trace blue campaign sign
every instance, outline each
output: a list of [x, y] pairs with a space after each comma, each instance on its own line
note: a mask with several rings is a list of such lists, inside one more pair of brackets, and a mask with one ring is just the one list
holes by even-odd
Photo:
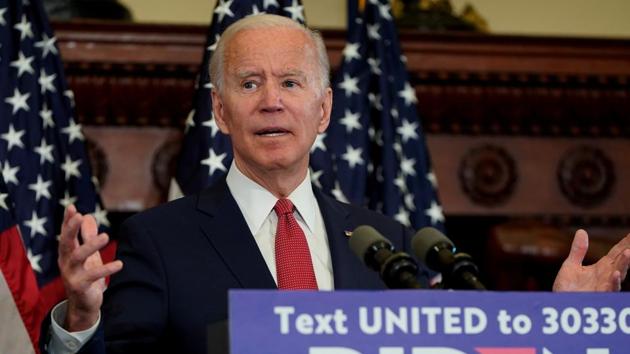
[[630, 298], [627, 293], [552, 293], [530, 292], [487, 292], [422, 290], [418, 291], [369, 291], [291, 292], [234, 290], [229, 293], [229, 309], [230, 353], [236, 354], [495, 354], [630, 354]]

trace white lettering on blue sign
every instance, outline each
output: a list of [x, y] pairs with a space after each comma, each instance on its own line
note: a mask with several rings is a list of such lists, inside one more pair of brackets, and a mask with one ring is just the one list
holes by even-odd
[[531, 331], [532, 325], [532, 320], [525, 314], [511, 315], [505, 310], [500, 310], [497, 319], [499, 325], [499, 329], [502, 334], [511, 334], [515, 333], [521, 335], [527, 334]]
[[396, 308], [382, 307], [359, 307], [358, 313], [359, 317], [359, 328], [364, 334], [373, 335], [382, 333], [387, 334], [419, 334], [423, 333], [432, 334], [440, 333], [447, 334], [480, 334], [486, 329], [488, 321], [485, 312], [479, 308], [475, 307], [400, 307]]
[[342, 309], [337, 309], [332, 313], [317, 313], [313, 314], [305, 313], [299, 313], [291, 323], [291, 318], [295, 313], [295, 308], [292, 306], [275, 306], [273, 309], [275, 315], [278, 315], [280, 320], [280, 333], [284, 335], [291, 333], [293, 327], [297, 333], [304, 335], [343, 335], [348, 334], [348, 329], [346, 326], [347, 317]]
[[542, 333], [548, 335], [554, 335], [560, 333], [574, 335], [581, 333], [588, 335], [603, 334], [612, 335], [618, 330], [626, 334], [630, 334], [630, 326], [628, 322], [630, 315], [630, 308], [624, 308], [617, 314], [613, 308], [607, 307], [598, 308], [590, 307], [586, 307], [579, 309], [574, 307], [570, 307], [559, 309], [552, 307], [545, 307], [541, 309], [545, 324], [542, 329]]

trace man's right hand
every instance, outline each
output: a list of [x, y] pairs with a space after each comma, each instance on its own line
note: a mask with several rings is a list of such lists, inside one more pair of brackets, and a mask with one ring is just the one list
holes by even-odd
[[[103, 301], [103, 293], [106, 287], [105, 278], [121, 270], [123, 265], [119, 259], [103, 265], [99, 250], [106, 246], [109, 240], [108, 235], [104, 233], [98, 234], [98, 228], [95, 219], [90, 215], [81, 215], [72, 204], [66, 209], [59, 239], [58, 264], [68, 300], [68, 309], [65, 322], [62, 326], [69, 332], [81, 331], [89, 328], [96, 323], [99, 316], [101, 305]], [[83, 241], [79, 243], [79, 229]]]

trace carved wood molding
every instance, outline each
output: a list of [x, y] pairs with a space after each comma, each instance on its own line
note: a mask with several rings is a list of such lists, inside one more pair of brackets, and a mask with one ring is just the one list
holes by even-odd
[[[155, 25], [92, 21], [74, 21], [70, 22], [52, 22], [66, 65], [81, 64], [86, 68], [92, 65], [127, 65], [141, 64], [143, 67], [155, 65], [165, 67], [182, 67], [196, 71], [201, 61], [201, 55], [205, 41], [206, 27], [202, 26], [162, 25]], [[109, 66], [103, 66], [109, 70]]]

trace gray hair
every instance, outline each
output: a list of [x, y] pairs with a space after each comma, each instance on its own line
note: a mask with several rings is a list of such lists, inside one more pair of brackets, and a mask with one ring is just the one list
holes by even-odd
[[270, 28], [277, 27], [295, 29], [299, 30], [306, 34], [312, 41], [315, 49], [319, 71], [320, 88], [322, 92], [331, 85], [329, 77], [330, 66], [325, 45], [319, 32], [312, 30], [297, 22], [283, 16], [268, 14], [258, 14], [245, 17], [229, 26], [223, 33], [210, 60], [210, 76], [213, 86], [218, 92], [222, 92], [224, 81], [224, 73], [225, 51], [228, 44], [235, 35], [242, 30], [262, 28]]

